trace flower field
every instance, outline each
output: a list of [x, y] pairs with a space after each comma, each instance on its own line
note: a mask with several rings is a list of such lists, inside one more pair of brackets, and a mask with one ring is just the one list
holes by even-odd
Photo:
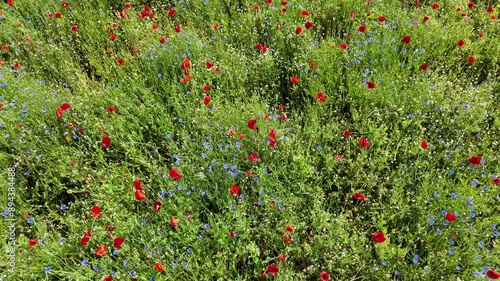
[[0, 280], [340, 280], [500, 280], [500, 44], [499, 5], [498, 1], [435, 0], [320, 0], [308, 1], [248, 0], [200, 0], [134, 1], [112, 0], [64, 1], [6, 0], [0, 2], [0, 214], [1, 239]]

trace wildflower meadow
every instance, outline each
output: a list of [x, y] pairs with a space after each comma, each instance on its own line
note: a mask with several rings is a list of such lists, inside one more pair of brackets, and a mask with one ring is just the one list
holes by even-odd
[[129, 0], [5, 0], [0, 2], [0, 230], [1, 241], [0, 280], [13, 280], [318, 280], [322, 281], [389, 280], [500, 280], [500, 2], [491, 0], [308, 0]]

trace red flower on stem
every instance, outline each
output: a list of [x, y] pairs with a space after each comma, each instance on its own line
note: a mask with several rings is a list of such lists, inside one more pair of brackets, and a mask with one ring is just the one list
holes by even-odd
[[182, 178], [182, 176], [176, 168], [171, 168], [169, 171], [170, 178], [176, 180], [178, 180]]
[[82, 247], [86, 245], [89, 241], [91, 237], [91, 233], [92, 232], [89, 231], [85, 232], [81, 240], [81, 245]]
[[120, 237], [118, 237], [114, 239], [113, 244], [114, 248], [118, 249], [119, 248], [120, 248], [124, 241], [124, 238]]
[[236, 196], [238, 195], [241, 189], [240, 186], [236, 185], [232, 185], [230, 189], [230, 191], [231, 195]]
[[99, 206], [93, 206], [91, 209], [90, 213], [92, 216], [97, 218], [98, 217], [101, 215], [101, 210]]
[[105, 149], [109, 148], [111, 141], [110, 137], [108, 136], [104, 136], [101, 141], [101, 145], [105, 148], [107, 148]]
[[456, 221], [457, 217], [452, 213], [448, 212], [445, 216], [445, 219], [449, 222], [451, 222]]
[[374, 241], [376, 243], [382, 243], [386, 241], [386, 238], [383, 232], [375, 232], [372, 236], [372, 241]]
[[108, 252], [106, 247], [107, 246], [103, 244], [99, 246], [98, 247], [96, 250], [96, 255], [102, 257], [104, 257]]

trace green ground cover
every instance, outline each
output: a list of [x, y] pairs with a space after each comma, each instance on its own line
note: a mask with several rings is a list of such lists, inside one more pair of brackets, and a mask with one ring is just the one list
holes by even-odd
[[0, 232], [4, 253], [0, 261], [0, 280], [453, 280], [483, 280], [500, 278], [499, 234], [500, 224], [500, 33], [498, 1], [393, 1], [325, 0], [280, 2], [272, 0], [119, 1], [115, 0], [61, 1], [8, 0], [0, 3], [0, 213]]

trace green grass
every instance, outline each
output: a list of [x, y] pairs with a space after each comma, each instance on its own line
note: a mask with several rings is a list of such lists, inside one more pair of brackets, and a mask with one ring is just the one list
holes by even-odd
[[[254, 280], [326, 280], [325, 271], [334, 280], [483, 280], [500, 268], [498, 229], [500, 225], [500, 191], [495, 179], [500, 178], [500, 81], [500, 28], [498, 18], [500, 7], [496, 1], [476, 1], [473, 8], [467, 7], [467, 1], [439, 1], [438, 9], [432, 9], [432, 1], [378, 1], [295, 1], [285, 6], [278, 1], [133, 1], [123, 20], [114, 13], [124, 9], [125, 1], [69, 1], [66, 9], [61, 1], [16, 0], [13, 7], [0, 3], [0, 74], [0, 180], [1, 232], [5, 253], [0, 260], [0, 280], [104, 280], [112, 274], [115, 280]], [[9, 262], [9, 224], [15, 223], [15, 268]], [[134, 180], [140, 179], [146, 199], [137, 201]], [[8, 190], [9, 168], [14, 166], [14, 192]], [[377, 244], [372, 238], [375, 232], [383, 232], [387, 240]], [[147, 4], [155, 17], [138, 18]], [[169, 176], [172, 167], [183, 175], [178, 181]], [[70, 105], [58, 119], [55, 111], [65, 103]], [[479, 166], [468, 162], [471, 156], [482, 156]], [[117, 250], [112, 243], [117, 236], [125, 239]], [[100, 206], [100, 217], [91, 216], [92, 206]], [[109, 148], [100, 143], [105, 135], [112, 139]], [[108, 252], [102, 257], [95, 254], [101, 244]], [[229, 191], [234, 184], [241, 187], [237, 197]], [[454, 212], [458, 219], [448, 223], [445, 216]], [[90, 240], [82, 247], [82, 236], [90, 231]], [[276, 265], [280, 272], [271, 276], [269, 265]], [[371, 143], [367, 148], [359, 145], [363, 136]], [[276, 145], [271, 147], [270, 132], [274, 129]], [[247, 123], [254, 118], [258, 129], [252, 130]], [[354, 200], [354, 193], [364, 194], [365, 200]], [[319, 91], [326, 97], [323, 103], [315, 97]], [[401, 42], [404, 36], [412, 37], [408, 45]], [[202, 102], [207, 95], [212, 98], [208, 106]], [[172, 227], [171, 218], [178, 219], [178, 227]], [[366, 32], [357, 32], [360, 25], [366, 25]], [[429, 144], [427, 149], [420, 147], [423, 139]], [[252, 161], [250, 155], [255, 152], [259, 161]], [[456, 46], [459, 40], [466, 40], [463, 47]], [[268, 50], [256, 49], [259, 42]], [[29, 239], [38, 243], [30, 248]], [[153, 209], [159, 200], [160, 211]], [[181, 67], [189, 59], [190, 67]], [[9, 204], [9, 195], [16, 199]]]

